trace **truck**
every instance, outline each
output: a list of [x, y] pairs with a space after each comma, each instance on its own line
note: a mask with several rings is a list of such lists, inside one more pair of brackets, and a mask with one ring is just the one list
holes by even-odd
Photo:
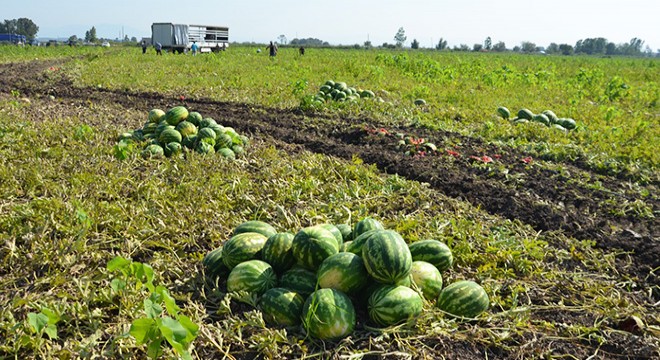
[[193, 42], [197, 43], [200, 52], [214, 52], [226, 50], [229, 45], [229, 28], [225, 26], [193, 25], [168, 23], [153, 23], [151, 40], [153, 45], [160, 43], [163, 50], [179, 53], [187, 52], [190, 48]]
[[0, 43], [24, 44], [26, 43], [26, 36], [24, 35], [10, 34], [0, 34]]

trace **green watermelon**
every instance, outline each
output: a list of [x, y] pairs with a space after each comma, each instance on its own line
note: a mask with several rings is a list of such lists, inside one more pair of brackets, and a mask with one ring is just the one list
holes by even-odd
[[364, 244], [369, 238], [375, 234], [380, 231], [385, 231], [383, 230], [369, 230], [356, 237], [348, 244], [344, 247], [344, 251], [353, 253], [362, 256], [362, 249]]
[[371, 294], [368, 301], [368, 313], [371, 320], [378, 325], [385, 327], [395, 325], [412, 319], [421, 314], [423, 305], [423, 300], [417, 292], [408, 287], [398, 285], [382, 285]]
[[563, 127], [569, 130], [575, 129], [577, 126], [575, 120], [570, 118], [561, 118], [560, 120], [559, 118], [557, 123]]
[[259, 295], [272, 288], [277, 284], [277, 277], [271, 266], [266, 262], [259, 260], [249, 260], [236, 265], [231, 271], [227, 279], [227, 291], [232, 292], [245, 291]]
[[148, 115], [148, 122], [151, 123], [156, 123], [156, 124], [163, 120], [166, 113], [163, 110], [159, 109], [151, 109]]
[[534, 114], [531, 110], [524, 108], [522, 109], [520, 109], [517, 115], [518, 118], [521, 119], [532, 120]]
[[350, 295], [356, 293], [366, 286], [369, 281], [369, 275], [366, 270], [363, 260], [357, 255], [349, 252], [342, 252], [330, 256], [322, 262], [317, 272], [318, 284], [320, 288], [333, 288]]
[[222, 133], [217, 135], [216, 140], [216, 146], [219, 148], [230, 148], [233, 143], [233, 141], [231, 136], [225, 133]]
[[569, 131], [568, 130], [559, 124], [555, 123], [557, 124], [553, 124], [552, 127], [553, 128], [557, 130], [561, 131], [565, 133]]
[[160, 146], [156, 144], [150, 144], [152, 145], [148, 145], [141, 153], [142, 158], [154, 158], [163, 157], [164, 155], [164, 149]]
[[230, 160], [235, 160], [236, 156], [234, 152], [231, 149], [227, 148], [220, 148], [215, 151], [223, 157]]
[[206, 268], [206, 274], [212, 277], [217, 276], [227, 269], [222, 260], [222, 255], [223, 247], [221, 246], [217, 248], [206, 254], [202, 261], [202, 265]]
[[442, 288], [443, 280], [440, 272], [436, 266], [424, 261], [413, 261], [411, 271], [412, 282], [421, 290], [424, 297], [429, 301], [437, 299], [438, 296]]
[[332, 233], [335, 238], [340, 248], [343, 243], [343, 237], [341, 232], [335, 225], [325, 223], [327, 224], [321, 224], [320, 226], [328, 230]]
[[337, 340], [346, 337], [352, 333], [356, 324], [356, 315], [354, 307], [350, 299], [346, 294], [334, 289], [320, 289], [311, 294], [307, 299], [303, 307], [302, 320], [303, 326], [310, 336], [323, 340]]
[[342, 245], [339, 250], [339, 252], [350, 252], [346, 250], [352, 245], [352, 241], [345, 241]]
[[335, 226], [338, 228], [342, 236], [342, 242], [344, 242], [349, 241], [353, 239], [352, 234], [352, 228], [350, 225], [346, 224], [336, 224]]
[[418, 106], [426, 105], [426, 101], [423, 99], [419, 98], [414, 100], [414, 104]]
[[505, 120], [510, 118], [510, 112], [506, 107], [502, 106], [499, 106], [497, 110], [498, 114]]
[[367, 239], [362, 248], [362, 256], [367, 270], [372, 277], [377, 281], [386, 284], [393, 284], [409, 275], [412, 265], [412, 258], [410, 250], [402, 237], [396, 232], [392, 230], [383, 230], [377, 232], [372, 236]]
[[548, 117], [546, 115], [542, 114], [537, 114], [532, 117], [532, 121], [540, 123], [547, 125], [550, 125], [550, 121]]
[[232, 145], [230, 148], [233, 152], [236, 155], [234, 156], [239, 156], [243, 154], [244, 153], [244, 149], [243, 146], [239, 145]]
[[159, 123], [153, 133], [156, 139], [158, 139], [161, 133], [165, 130], [170, 129], [174, 130], [176, 128], [175, 127], [168, 124], [168, 123], [164, 121], [160, 123]]
[[244, 222], [237, 226], [234, 230], [233, 234], [235, 235], [246, 232], [254, 232], [259, 233], [265, 236], [265, 237], [269, 237], [276, 234], [277, 232], [274, 227], [267, 223], [263, 221], [257, 220], [251, 220]]
[[440, 291], [436, 304], [436, 306], [445, 312], [457, 317], [474, 318], [488, 309], [490, 302], [488, 295], [480, 285], [472, 281], [459, 281], [449, 285]]
[[384, 228], [381, 222], [370, 217], [366, 217], [356, 223], [353, 229], [352, 235], [354, 240], [356, 238], [361, 234], [370, 230], [383, 230]]
[[123, 141], [129, 142], [133, 140], [134, 138], [133, 133], [131, 132], [124, 132], [120, 134], [117, 140], [118, 142]]
[[339, 246], [335, 237], [330, 231], [320, 226], [312, 226], [300, 230], [294, 237], [292, 247], [292, 251], [297, 263], [310, 270], [316, 270], [326, 258], [334, 254], [338, 253]]
[[206, 138], [211, 139], [213, 140], [213, 144], [215, 144], [216, 132], [210, 128], [206, 127], [200, 129], [197, 134], [198, 139], [202, 139]]
[[262, 259], [270, 264], [278, 274], [282, 273], [292, 267], [296, 263], [291, 249], [294, 235], [290, 233], [277, 233], [270, 236], [267, 240], [262, 250]]
[[179, 131], [182, 137], [193, 135], [196, 135], [198, 131], [197, 127], [192, 123], [188, 121], [182, 121], [176, 126], [176, 130]]
[[182, 156], [182, 146], [180, 143], [174, 142], [170, 142], [162, 149], [164, 149], [164, 153], [166, 157], [178, 157]]
[[413, 261], [425, 261], [437, 267], [440, 272], [445, 271], [451, 267], [453, 263], [453, 256], [451, 251], [446, 244], [437, 240], [430, 239], [415, 242], [409, 245], [409, 247]]
[[203, 119], [199, 121], [199, 128], [205, 128], [209, 127], [213, 124], [217, 124], [217, 122], [212, 118], [203, 118]]
[[196, 145], [195, 146], [195, 150], [197, 153], [204, 154], [211, 154], [215, 153], [215, 151], [213, 145], [212, 145], [207, 142], [202, 141], [198, 141]]
[[163, 144], [167, 144], [173, 142], [175, 142], [180, 143], [182, 139], [182, 135], [176, 130], [167, 128], [161, 132], [158, 138], [159, 143]]
[[147, 134], [151, 134], [155, 133], [156, 130], [159, 125], [158, 123], [152, 123], [150, 122], [145, 124], [144, 125], [142, 129], [142, 130], [145, 135]]
[[545, 110], [541, 113], [544, 115], [548, 118], [551, 124], [553, 124], [557, 123], [558, 119], [557, 115], [552, 111], [550, 110]]
[[185, 119], [197, 127], [202, 119], [202, 115], [198, 112], [190, 112], [187, 119]]
[[264, 293], [260, 299], [259, 303], [259, 307], [263, 314], [266, 321], [279, 326], [296, 326], [300, 324], [301, 320], [302, 311], [305, 299], [297, 293], [284, 288], [271, 288]]
[[183, 106], [177, 106], [172, 108], [167, 111], [164, 117], [165, 121], [170, 125], [175, 126], [181, 122], [187, 119], [189, 113], [187, 109]]
[[254, 232], [238, 233], [223, 244], [223, 263], [230, 269], [232, 269], [240, 263], [249, 260], [261, 258], [261, 251], [267, 239], [264, 235]]
[[316, 290], [317, 278], [315, 273], [306, 269], [299, 267], [294, 267], [282, 274], [280, 281], [280, 287], [295, 291], [305, 298]]
[[197, 143], [197, 136], [195, 135], [190, 135], [182, 138], [181, 144], [188, 149], [195, 149], [195, 147]]

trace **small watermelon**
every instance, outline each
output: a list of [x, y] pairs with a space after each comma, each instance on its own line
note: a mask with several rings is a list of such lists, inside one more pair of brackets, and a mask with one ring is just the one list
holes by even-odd
[[424, 298], [430, 301], [437, 299], [443, 285], [443, 280], [440, 272], [436, 266], [424, 261], [413, 261], [411, 271], [411, 277], [412, 281], [422, 292]]
[[385, 231], [383, 230], [369, 230], [356, 237], [345, 246], [344, 249], [345, 252], [350, 252], [362, 256], [362, 248], [367, 240], [368, 239], [375, 234], [380, 231]]
[[284, 273], [280, 279], [280, 287], [288, 289], [298, 293], [305, 298], [315, 291], [317, 286], [317, 278], [315, 273], [306, 269], [299, 267], [294, 267]]
[[458, 281], [447, 286], [441, 291], [436, 302], [436, 306], [445, 312], [457, 317], [474, 318], [487, 310], [490, 304], [489, 298], [485, 290], [478, 284], [472, 281]]
[[277, 277], [271, 266], [265, 262], [260, 260], [249, 260], [236, 265], [231, 271], [227, 279], [227, 291], [232, 292], [245, 291], [259, 295], [276, 286], [277, 281]]
[[217, 122], [212, 118], [203, 118], [203, 119], [199, 121], [199, 125], [197, 126], [201, 129], [202, 128], [206, 128], [210, 127], [213, 124], [217, 124]]
[[262, 259], [271, 265], [278, 274], [282, 273], [292, 267], [296, 263], [291, 249], [293, 241], [294, 235], [290, 233], [277, 233], [270, 236], [267, 240], [262, 250]]
[[206, 274], [212, 277], [217, 276], [227, 269], [222, 260], [222, 255], [223, 247], [221, 246], [206, 254], [202, 261], [202, 265], [206, 268]]
[[312, 226], [300, 230], [294, 237], [292, 247], [293, 254], [299, 264], [308, 269], [315, 271], [326, 258], [334, 254], [338, 253], [339, 249], [335, 236], [328, 230], [320, 226]]
[[197, 141], [197, 142], [195, 146], [195, 151], [200, 154], [206, 155], [207, 154], [211, 154], [215, 153], [215, 151], [213, 145], [203, 141]]
[[198, 112], [192, 111], [194, 112], [190, 112], [187, 119], [186, 120], [196, 126], [196, 127], [199, 126], [200, 122], [202, 119], [202, 115]]
[[415, 291], [409, 287], [393, 285], [382, 285], [371, 294], [368, 301], [368, 311], [369, 317], [374, 323], [384, 327], [395, 325], [410, 320], [422, 313], [423, 301], [420, 295]]
[[413, 261], [425, 261], [437, 267], [440, 272], [445, 271], [451, 267], [453, 263], [453, 256], [451, 251], [445, 243], [432, 239], [415, 242], [409, 245], [409, 247]]
[[240, 233], [235, 235], [223, 244], [223, 263], [230, 269], [232, 269], [240, 263], [249, 260], [261, 258], [261, 251], [267, 240], [265, 236], [259, 233], [252, 232]]
[[231, 149], [227, 148], [219, 148], [215, 151], [219, 154], [224, 158], [230, 160], [235, 160], [236, 156], [236, 155]]
[[521, 119], [532, 120], [534, 114], [531, 110], [524, 108], [522, 109], [520, 109], [517, 115], [518, 118]]
[[325, 223], [327, 224], [321, 224], [320, 226], [330, 231], [333, 235], [337, 241], [339, 248], [343, 243], [343, 237], [341, 232], [335, 225]]
[[235, 235], [246, 232], [252, 232], [259, 233], [263, 235], [267, 238], [277, 233], [276, 229], [271, 225], [263, 221], [257, 220], [251, 220], [244, 222], [237, 226], [234, 230], [233, 234]]
[[310, 336], [323, 340], [337, 340], [346, 337], [352, 333], [356, 324], [356, 313], [353, 305], [350, 299], [346, 294], [334, 289], [320, 289], [311, 294], [307, 299], [303, 307], [302, 320], [303, 326]]
[[148, 122], [151, 123], [156, 123], [156, 124], [163, 120], [166, 113], [163, 110], [159, 109], [153, 109], [149, 112], [148, 117]]
[[384, 226], [379, 221], [369, 217], [366, 217], [356, 223], [353, 229], [352, 235], [354, 240], [356, 238], [361, 234], [370, 230], [383, 230]]
[[260, 299], [259, 303], [259, 307], [263, 314], [266, 321], [279, 326], [298, 326], [301, 322], [302, 311], [305, 299], [299, 294], [290, 290], [282, 288], [271, 288], [264, 293]]
[[167, 144], [173, 142], [181, 143], [182, 139], [182, 135], [177, 130], [168, 128], [168, 129], [163, 130], [160, 134], [158, 138], [159, 143], [163, 144]]
[[342, 235], [342, 238], [343, 242], [349, 241], [352, 240], [352, 228], [350, 225], [346, 224], [336, 224], [335, 226], [337, 227]]
[[150, 144], [152, 145], [148, 145], [141, 153], [142, 158], [154, 158], [163, 157], [164, 155], [164, 149], [160, 146], [156, 144]]
[[364, 265], [363, 261], [359, 256], [349, 252], [342, 252], [330, 256], [322, 262], [317, 272], [318, 284], [320, 288], [333, 288], [350, 295], [356, 293], [366, 286], [369, 281], [369, 275]]
[[499, 106], [497, 110], [498, 114], [504, 119], [506, 120], [510, 118], [510, 110], [503, 106]]
[[183, 106], [177, 106], [168, 110], [164, 116], [164, 120], [170, 125], [175, 126], [181, 122], [187, 119], [189, 113], [187, 109]]
[[392, 230], [384, 230], [377, 232], [372, 236], [367, 239], [362, 248], [362, 256], [367, 270], [372, 277], [377, 281], [386, 284], [393, 284], [409, 275], [412, 265], [412, 257], [408, 246], [400, 235], [396, 232]]
[[541, 113], [544, 115], [548, 118], [551, 124], [553, 124], [557, 123], [558, 119], [557, 115], [552, 111], [550, 110], [545, 110]]
[[192, 135], [196, 135], [198, 131], [197, 127], [192, 123], [188, 121], [182, 121], [177, 125], [175, 129], [180, 132], [181, 136], [183, 137]]
[[170, 142], [162, 149], [164, 149], [164, 153], [166, 157], [172, 157], [174, 158], [183, 156], [182, 151], [182, 146], [180, 143], [176, 142]]

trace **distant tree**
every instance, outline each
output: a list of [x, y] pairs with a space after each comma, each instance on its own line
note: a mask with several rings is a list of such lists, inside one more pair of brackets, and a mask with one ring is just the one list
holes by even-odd
[[89, 30], [85, 32], [85, 41], [93, 43], [98, 41], [96, 30], [94, 26]]
[[136, 37], [134, 36], [132, 37], [131, 37], [130, 41], [134, 43], [137, 43], [138, 41]]
[[443, 50], [447, 48], [447, 41], [442, 38], [441, 37], [438, 43], [435, 47], [438, 50]]
[[483, 47], [483, 45], [478, 43], [475, 43], [473, 46], [473, 50], [474, 52], [478, 52], [482, 51]]
[[33, 21], [27, 18], [18, 18], [20, 19], [5, 20], [0, 26], [0, 32], [13, 34], [24, 35], [28, 41], [32, 41], [35, 37], [38, 32], [39, 28]]
[[601, 37], [602, 38], [589, 38], [577, 41], [574, 50], [577, 53], [582, 53], [591, 55], [594, 54], [606, 54], [607, 41], [606, 39]]
[[532, 53], [536, 51], [537, 48], [535, 43], [529, 42], [530, 41], [525, 41], [521, 43], [521, 48], [522, 52], [528, 53]]
[[394, 38], [397, 47], [402, 47], [407, 39], [406, 34], [405, 36], [405, 31], [403, 27], [400, 27], [396, 34], [395, 34]]
[[556, 54], [560, 52], [558, 44], [553, 42], [554, 43], [550, 43], [546, 49], [546, 53], [551, 54]]
[[411, 43], [411, 48], [414, 49], [419, 49], [419, 45], [420, 45], [418, 41], [416, 39], [412, 39], [414, 40]]
[[500, 41], [494, 45], [492, 49], [493, 51], [500, 52], [506, 51], [506, 45], [504, 42]]
[[605, 54], [608, 55], [615, 55], [618, 53], [618, 49], [615, 43], [611, 42], [608, 42], [605, 48]]
[[512, 50], [514, 52], [519, 52], [521, 51], [521, 47], [519, 46], [514, 46]]
[[466, 44], [461, 44], [458, 46], [454, 46], [453, 50], [456, 51], [470, 51], [470, 47]]
[[559, 47], [559, 51], [564, 55], [572, 55], [574, 51], [573, 46], [572, 46], [568, 44], [560, 44]]
[[315, 46], [327, 46], [330, 44], [328, 43], [316, 38], [311, 38], [301, 39], [295, 38], [289, 42], [290, 45], [294, 45]]
[[68, 38], [68, 43], [70, 46], [75, 45], [78, 41], [78, 39], [77, 35], [73, 35]]
[[366, 41], [365, 41], [363, 45], [365, 49], [366, 48], [368, 49], [372, 48], [372, 42], [368, 40]]
[[287, 43], [287, 39], [285, 35], [283, 34], [282, 34], [277, 37], [278, 41], [278, 43], [283, 44], [281, 45], [286, 45]]
[[484, 42], [484, 48], [489, 51], [492, 49], [492, 42], [491, 37], [487, 37], [485, 41]]

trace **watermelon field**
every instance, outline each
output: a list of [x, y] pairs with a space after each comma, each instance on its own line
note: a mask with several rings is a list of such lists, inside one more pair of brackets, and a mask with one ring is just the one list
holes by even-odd
[[648, 58], [561, 56], [366, 49], [311, 48], [301, 57], [297, 49], [282, 47], [274, 60], [253, 47], [235, 45], [225, 52], [197, 56], [143, 53], [138, 47], [0, 47], [0, 359], [154, 358], [221, 359], [660, 359], [660, 60]]

